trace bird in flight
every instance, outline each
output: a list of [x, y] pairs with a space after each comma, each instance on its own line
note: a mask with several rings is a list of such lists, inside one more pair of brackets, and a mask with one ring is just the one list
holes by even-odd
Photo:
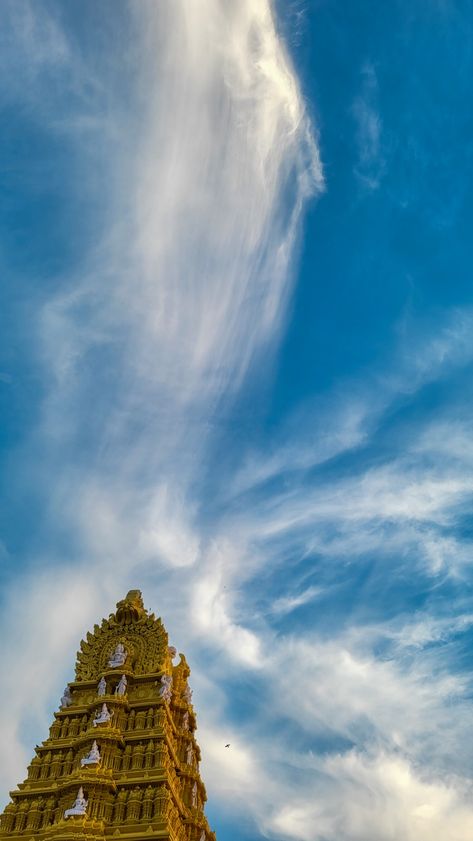
[[225, 748], [229, 748], [230, 747], [230, 743], [229, 743], [225, 745]]

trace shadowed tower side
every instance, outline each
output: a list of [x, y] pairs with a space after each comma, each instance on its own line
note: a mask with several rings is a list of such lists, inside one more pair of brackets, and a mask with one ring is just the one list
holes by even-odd
[[94, 629], [81, 644], [77, 657], [75, 680], [66, 687], [47, 740], [38, 747], [28, 770], [28, 777], [11, 795], [11, 800], [1, 817], [0, 838], [68, 841], [75, 838], [115, 840], [121, 838], [136, 841], [159, 839], [163, 841], [216, 841], [204, 814], [205, 790], [199, 771], [200, 750], [194, 736], [196, 722], [188, 680], [190, 670], [182, 653], [178, 665], [172, 665], [177, 651], [168, 645], [168, 636], [160, 619], [145, 611], [140, 591], [131, 591], [117, 606], [116, 612]]

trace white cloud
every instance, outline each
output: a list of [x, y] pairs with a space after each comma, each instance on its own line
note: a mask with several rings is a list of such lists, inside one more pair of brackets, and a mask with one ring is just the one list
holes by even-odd
[[271, 612], [278, 614], [287, 614], [299, 607], [307, 604], [316, 599], [323, 591], [320, 587], [311, 586], [296, 595], [277, 598], [271, 606]]
[[355, 168], [355, 174], [364, 185], [373, 190], [378, 188], [385, 169], [385, 162], [382, 150], [382, 123], [377, 104], [378, 94], [378, 80], [374, 66], [370, 63], [366, 63], [363, 68], [361, 89], [352, 106], [352, 111], [356, 124], [356, 138], [358, 158]]
[[281, 807], [268, 826], [273, 836], [304, 841], [324, 841], [328, 838], [336, 837], [352, 841], [397, 841], [401, 838], [411, 841], [439, 841], [446, 838], [456, 841], [468, 841], [473, 827], [473, 811], [470, 806], [471, 788], [461, 781], [425, 777], [403, 757], [383, 753], [371, 757], [354, 752], [332, 757], [324, 763], [323, 769], [336, 785], [337, 797], [333, 798], [333, 789], [327, 786], [327, 779], [318, 782], [319, 798], [315, 786], [311, 797], [309, 791], [304, 792], [306, 796]]

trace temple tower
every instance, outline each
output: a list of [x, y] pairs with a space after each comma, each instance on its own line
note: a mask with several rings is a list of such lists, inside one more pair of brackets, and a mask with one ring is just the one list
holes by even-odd
[[205, 789], [199, 773], [200, 750], [194, 736], [196, 723], [188, 680], [190, 670], [182, 653], [178, 665], [172, 664], [177, 651], [168, 645], [168, 636], [160, 619], [145, 611], [140, 591], [131, 591], [117, 606], [116, 612], [94, 629], [81, 644], [77, 657], [75, 680], [66, 687], [47, 740], [39, 746], [29, 767], [27, 779], [14, 791], [1, 819], [0, 838], [68, 841], [79, 838], [97, 841], [153, 841], [216, 841], [204, 815]]

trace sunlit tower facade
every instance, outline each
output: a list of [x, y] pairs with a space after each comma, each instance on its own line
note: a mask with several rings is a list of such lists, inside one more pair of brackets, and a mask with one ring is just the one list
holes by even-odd
[[174, 665], [175, 649], [169, 646], [167, 634], [160, 619], [145, 611], [140, 591], [132, 591], [117, 604], [116, 612], [94, 629], [81, 644], [77, 656], [75, 680], [66, 687], [47, 739], [39, 746], [29, 767], [27, 779], [13, 792], [1, 818], [0, 838], [69, 841], [80, 838], [96, 841], [216, 841], [203, 812], [207, 794], [199, 772], [200, 749], [195, 739], [196, 721], [188, 679], [190, 671], [184, 656]]

